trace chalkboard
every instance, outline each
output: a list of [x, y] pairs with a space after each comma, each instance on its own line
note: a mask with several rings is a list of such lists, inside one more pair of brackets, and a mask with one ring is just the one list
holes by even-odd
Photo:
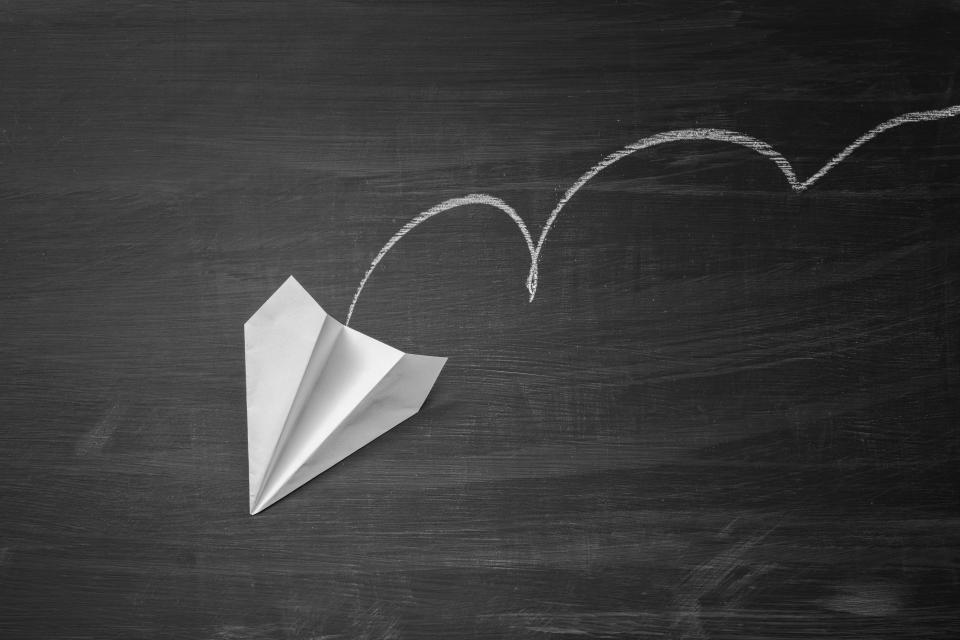
[[[945, 112], [960, 103], [960, 7], [954, 2], [507, 2], [66, 2], [13, 0], [0, 5], [0, 490], [0, 636], [12, 638], [392, 639], [513, 638], [949, 638], [958, 626], [960, 407], [960, 119]], [[402, 350], [451, 358], [421, 412], [256, 517], [248, 515], [243, 323], [291, 274], [341, 322], [378, 251], [412, 219], [451, 199], [479, 193], [510, 206], [536, 243], [552, 211], [583, 174], [630, 145], [665, 132], [690, 129], [730, 131], [768, 146], [752, 148], [705, 136], [635, 150], [598, 171], [564, 205], [539, 253], [536, 297], [528, 294], [529, 248], [515, 220], [488, 202], [465, 203], [412, 227], [382, 258], [357, 299], [350, 326]], [[799, 187], [859, 137], [903, 114], [935, 111], [942, 116], [881, 130], [805, 188], [794, 189], [776, 158], [789, 163]]]

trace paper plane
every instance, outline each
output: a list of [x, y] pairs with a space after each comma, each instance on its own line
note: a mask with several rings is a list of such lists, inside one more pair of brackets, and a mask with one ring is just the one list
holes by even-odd
[[249, 507], [251, 515], [261, 511], [419, 411], [447, 358], [407, 354], [339, 323], [324, 311], [291, 275], [244, 325], [248, 435]]

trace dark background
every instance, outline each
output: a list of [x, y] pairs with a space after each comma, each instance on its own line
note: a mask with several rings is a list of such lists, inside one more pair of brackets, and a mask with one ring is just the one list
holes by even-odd
[[518, 209], [535, 235], [565, 188], [602, 156], [652, 132], [697, 126], [735, 129], [768, 141], [794, 163], [802, 180], [862, 132], [902, 112], [960, 104], [960, 2], [399, 2], [0, 2], [0, 634], [12, 638], [392, 639], [459, 638], [949, 638], [960, 623], [958, 481], [960, 405], [960, 119], [900, 127], [874, 140], [803, 195], [790, 192], [776, 167], [747, 150], [715, 143], [680, 143], [638, 153], [602, 174], [569, 203], [544, 247], [538, 298], [526, 302], [526, 251], [511, 221], [492, 209], [472, 206], [430, 221], [406, 237], [381, 264], [360, 300], [352, 326], [402, 349], [452, 358], [421, 413], [257, 517], [248, 516], [242, 324], [291, 273], [341, 321], [364, 270], [384, 242], [411, 216], [449, 197], [486, 191]]

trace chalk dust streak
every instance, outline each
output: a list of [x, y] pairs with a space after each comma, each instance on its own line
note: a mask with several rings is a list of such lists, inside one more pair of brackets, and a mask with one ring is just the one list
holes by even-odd
[[361, 293], [377, 265], [401, 238], [423, 222], [443, 212], [466, 205], [482, 204], [496, 208], [507, 214], [516, 224], [526, 243], [531, 262], [526, 284], [531, 303], [536, 296], [539, 276], [538, 270], [539, 258], [546, 240], [561, 211], [577, 192], [591, 180], [608, 167], [638, 151], [663, 144], [682, 141], [713, 141], [734, 144], [750, 149], [773, 162], [781, 172], [794, 192], [800, 193], [814, 184], [859, 148], [881, 133], [905, 124], [939, 120], [960, 115], [960, 104], [945, 109], [910, 112], [883, 122], [862, 135], [834, 156], [817, 171], [803, 182], [799, 180], [791, 163], [768, 143], [748, 135], [729, 130], [706, 128], [671, 130], [645, 137], [605, 157], [583, 174], [567, 189], [550, 214], [535, 246], [528, 228], [516, 211], [501, 199], [485, 194], [472, 194], [444, 201], [414, 217], [390, 238], [373, 260], [363, 277], [353, 297], [345, 323], [349, 324]]

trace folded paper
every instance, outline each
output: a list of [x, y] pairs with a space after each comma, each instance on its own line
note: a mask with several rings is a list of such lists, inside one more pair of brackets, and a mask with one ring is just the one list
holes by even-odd
[[248, 429], [249, 513], [256, 514], [419, 411], [447, 359], [405, 353], [343, 325], [327, 314], [293, 277], [289, 278], [244, 325]]

